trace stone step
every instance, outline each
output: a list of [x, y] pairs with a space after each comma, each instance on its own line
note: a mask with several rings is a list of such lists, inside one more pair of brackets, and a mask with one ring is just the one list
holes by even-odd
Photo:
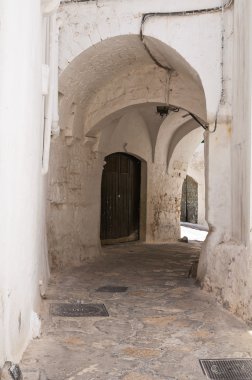
[[33, 370], [35, 371], [30, 370], [32, 371], [23, 371], [22, 376], [23, 374], [23, 380], [48, 380], [46, 373], [45, 374], [44, 370]]

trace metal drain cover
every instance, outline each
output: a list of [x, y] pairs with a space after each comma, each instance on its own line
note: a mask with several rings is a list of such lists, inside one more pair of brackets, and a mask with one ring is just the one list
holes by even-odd
[[128, 289], [128, 287], [120, 286], [104, 286], [99, 288], [95, 291], [99, 292], [103, 292], [118, 293], [122, 293], [127, 291]]
[[104, 304], [72, 304], [61, 303], [57, 304], [51, 304], [50, 306], [50, 310], [51, 314], [55, 316], [70, 317], [106, 317], [110, 316]]
[[212, 379], [217, 379], [226, 380], [230, 379], [239, 380], [252, 380], [252, 359], [248, 358], [240, 358], [238, 359], [205, 359], [199, 360], [203, 371], [207, 378]]

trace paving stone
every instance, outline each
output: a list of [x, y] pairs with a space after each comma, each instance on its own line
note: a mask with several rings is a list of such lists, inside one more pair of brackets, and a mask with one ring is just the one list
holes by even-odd
[[[61, 272], [54, 272], [47, 294], [47, 299], [43, 301], [42, 329], [43, 333], [40, 339], [33, 340], [23, 356], [22, 371], [45, 369], [49, 380], [200, 380], [205, 379], [197, 359], [202, 358], [245, 357], [252, 356], [252, 337], [249, 333], [249, 328], [241, 321], [217, 304], [214, 298], [195, 285], [195, 280], [187, 277], [192, 262], [199, 255], [200, 245], [178, 243], [158, 245], [134, 244], [126, 244], [104, 248], [104, 256], [80, 268], [67, 268]], [[52, 317], [49, 313], [49, 304], [61, 300], [65, 302], [104, 303], [111, 316], [104, 318], [70, 318]], [[107, 284], [122, 284], [130, 288], [127, 293], [99, 293], [95, 290]]]
[[169, 315], [171, 316], [159, 317], [152, 317], [144, 318], [143, 320], [145, 324], [147, 324], [160, 327], [164, 327], [171, 324], [175, 322], [177, 318], [177, 316]]
[[128, 347], [123, 350], [123, 354], [129, 356], [137, 358], [152, 358], [160, 356], [160, 351], [158, 350], [142, 348], [132, 347]]
[[154, 378], [147, 375], [143, 375], [139, 373], [133, 372], [131, 373], [130, 373], [123, 377], [123, 380], [154, 380]]
[[47, 376], [45, 372], [40, 370], [37, 370], [33, 371], [24, 371], [23, 374], [23, 380], [48, 380]]

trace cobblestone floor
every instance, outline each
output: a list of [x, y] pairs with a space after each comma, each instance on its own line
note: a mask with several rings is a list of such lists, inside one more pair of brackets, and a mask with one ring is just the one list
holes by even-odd
[[[53, 274], [46, 299], [43, 303], [43, 333], [41, 338], [33, 341], [29, 346], [20, 365], [24, 370], [41, 368], [45, 369], [49, 380], [199, 380], [205, 378], [198, 362], [198, 358], [223, 358], [250, 357], [252, 353], [252, 338], [246, 325], [216, 303], [214, 299], [195, 285], [195, 280], [187, 277], [191, 263], [199, 255], [199, 245], [179, 243], [162, 245], [128, 244], [109, 246], [104, 249], [104, 256], [80, 268], [70, 269]], [[105, 303], [110, 317], [78, 318], [55, 317], [49, 314], [49, 305], [56, 302], [64, 302]], [[127, 286], [127, 293], [97, 293], [96, 289], [106, 285]]]

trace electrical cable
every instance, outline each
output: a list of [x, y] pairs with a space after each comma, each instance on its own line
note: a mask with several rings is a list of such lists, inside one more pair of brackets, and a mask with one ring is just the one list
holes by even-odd
[[208, 130], [209, 125], [207, 124], [203, 124], [193, 113], [189, 112], [188, 112], [191, 117], [205, 130]]
[[[181, 11], [163, 12], [159, 12], [143, 13], [142, 17], [140, 29], [140, 38], [143, 44], [145, 49], [155, 64], [161, 68], [165, 69], [170, 74], [172, 69], [168, 66], [163, 65], [152, 53], [149, 48], [146, 44], [144, 40], [144, 35], [143, 31], [146, 20], [152, 17], [158, 17], [181, 16], [191, 16], [203, 14], [215, 13], [223, 11], [231, 7], [234, 1], [235, 0], [227, 0], [223, 5], [215, 7], [209, 8], [198, 9]], [[210, 133], [215, 133], [217, 126], [217, 117], [216, 117], [214, 130], [210, 131], [209, 128], [209, 124], [203, 124], [193, 113], [189, 112], [187, 113], [205, 130], [206, 130]], [[61, 3], [82, 2], [87, 2], [90, 0], [62, 0]], [[223, 89], [222, 92], [223, 94]]]
[[169, 16], [186, 16], [202, 14], [215, 13], [220, 12], [224, 9], [228, 8], [232, 5], [234, 0], [227, 0], [225, 4], [221, 6], [210, 8], [192, 10], [184, 11], [163, 12], [158, 12], [146, 13], [142, 15], [142, 18], [140, 32], [140, 37], [143, 43], [144, 36], [143, 33], [144, 22], [149, 18], [152, 17], [160, 16], [158, 17]]
[[[171, 69], [169, 66], [165, 66], [160, 62], [156, 58], [151, 52], [149, 48], [146, 44], [144, 40], [143, 28], [146, 21], [149, 18], [159, 16], [157, 17], [172, 16], [187, 16], [213, 13], [222, 12], [232, 6], [234, 0], [227, 0], [223, 5], [216, 7], [201, 9], [191, 10], [185, 11], [163, 12], [144, 13], [142, 16], [140, 31], [140, 38], [143, 44], [145, 49], [149, 55], [156, 64], [159, 67], [164, 69], [170, 73]], [[210, 133], [215, 133], [217, 126], [217, 116], [216, 116], [214, 129], [210, 132], [208, 124], [203, 124], [193, 113], [189, 112], [190, 115], [199, 125]], [[222, 92], [223, 94], [223, 89]]]

